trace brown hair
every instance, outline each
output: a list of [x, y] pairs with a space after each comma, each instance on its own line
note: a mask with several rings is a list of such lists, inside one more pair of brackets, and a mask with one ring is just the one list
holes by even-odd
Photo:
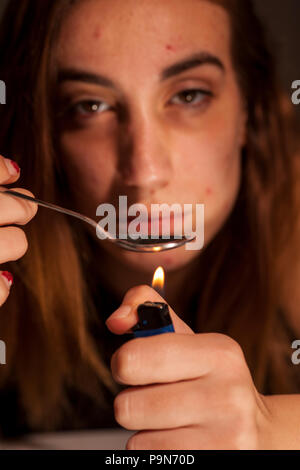
[[[264, 392], [267, 378], [272, 393], [287, 393], [294, 390], [295, 381], [287, 362], [291, 352], [289, 340], [280, 329], [280, 310], [286, 308], [281, 299], [281, 281], [287, 278], [286, 265], [290, 255], [285, 249], [296, 229], [295, 223], [297, 211], [295, 170], [296, 150], [291, 144], [288, 132], [289, 119], [285, 119], [282, 93], [279, 87], [272, 58], [266, 46], [263, 29], [249, 0], [209, 0], [224, 7], [230, 16], [232, 31], [232, 57], [240, 87], [248, 105], [248, 139], [242, 155], [242, 184], [234, 209], [223, 227], [202, 253], [203, 267], [199, 273], [199, 305], [197, 330], [220, 332], [230, 335], [241, 344], [258, 390]], [[24, 227], [29, 241], [28, 251], [21, 259], [7, 264], [16, 278], [14, 290], [1, 309], [0, 324], [1, 337], [8, 345], [6, 366], [1, 369], [0, 386], [13, 382], [17, 387], [31, 427], [55, 428], [68, 402], [65, 392], [65, 384], [84, 390], [103, 401], [104, 396], [98, 392], [104, 388], [116, 393], [116, 387], [88, 329], [88, 318], [96, 309], [82, 264], [82, 252], [88, 262], [90, 254], [86, 247], [84, 230], [72, 230], [71, 220], [56, 213], [52, 218], [48, 211], [40, 210], [34, 220]], [[31, 190], [37, 197], [63, 205], [68, 203], [64, 189], [66, 180], [57, 155], [52, 116], [52, 90], [55, 83], [55, 68], [51, 53], [58, 29], [69, 9], [75, 2], [71, 0], [11, 0], [3, 20], [0, 33], [0, 75], [7, 85], [7, 105], [1, 108], [0, 152], [16, 160], [22, 168], [21, 185]]]
[[[297, 248], [296, 241], [299, 230], [297, 226], [299, 202], [299, 193], [297, 193], [299, 144], [296, 138], [297, 125], [290, 100], [280, 87], [273, 56], [270, 52], [265, 30], [256, 16], [252, 1], [226, 0], [208, 0], [223, 7], [229, 13], [232, 35], [232, 59], [242, 94], [246, 100], [248, 113], [247, 143], [242, 153], [242, 182], [234, 210], [223, 228], [203, 253], [202, 261], [207, 268], [202, 286], [203, 294], [200, 299], [198, 325], [199, 331], [218, 331], [227, 334], [237, 340], [243, 349], [255, 383], [259, 390], [271, 393], [287, 393], [299, 391], [300, 380], [297, 384], [296, 370], [291, 361], [291, 339], [292, 329], [289, 323], [290, 309], [295, 307], [285, 295], [292, 283], [296, 283], [299, 266], [295, 257]], [[295, 272], [291, 268], [294, 264]]]

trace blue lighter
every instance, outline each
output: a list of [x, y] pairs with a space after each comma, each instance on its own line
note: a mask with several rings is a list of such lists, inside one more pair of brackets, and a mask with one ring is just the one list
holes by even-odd
[[167, 304], [163, 302], [155, 302], [147, 301], [138, 306], [137, 310], [139, 319], [139, 321], [132, 329], [134, 337], [142, 337], [151, 336], [171, 332], [175, 332]]

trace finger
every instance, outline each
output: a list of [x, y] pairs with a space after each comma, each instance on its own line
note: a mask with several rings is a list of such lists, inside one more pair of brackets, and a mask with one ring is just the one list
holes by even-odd
[[[126, 450], [189, 450], [222, 449], [222, 444], [217, 448], [217, 440], [212, 440], [206, 429], [205, 430], [195, 427], [182, 427], [184, 428], [179, 428], [167, 430], [149, 430], [137, 432], [128, 439], [126, 446]], [[185, 462], [189, 464], [193, 463], [192, 457], [191, 455], [188, 461], [185, 455]]]
[[[25, 200], [9, 194], [0, 194], [0, 225], [14, 224], [23, 225], [30, 221], [36, 214], [38, 209], [38, 205], [32, 202]], [[21, 188], [10, 188], [17, 192], [33, 197], [35, 196], [29, 191], [25, 189]], [[6, 189], [0, 186], [0, 191]]]
[[[215, 402], [211, 403], [211, 396], [201, 390], [200, 383], [201, 378], [197, 380], [167, 384], [156, 384], [143, 387], [131, 387], [120, 392], [116, 397], [114, 401], [114, 411], [116, 421], [123, 427], [130, 430], [163, 429], [169, 429], [199, 424], [204, 422], [209, 418], [209, 414], [213, 413], [217, 410], [220, 414], [224, 405], [224, 400], [219, 400], [220, 409], [218, 410]], [[205, 383], [203, 389], [207, 392]]]
[[7, 299], [10, 291], [11, 286], [13, 283], [13, 277], [11, 273], [7, 271], [0, 271], [0, 306], [2, 306]]
[[[254, 450], [258, 448], [249, 438], [243, 441], [240, 437], [231, 436], [227, 429], [216, 429], [216, 427], [209, 428], [197, 426], [191, 426], [173, 429], [153, 430], [140, 431], [131, 436], [127, 442], [126, 446], [126, 450], [243, 450]], [[185, 455], [185, 462], [190, 464], [194, 463], [192, 455], [187, 461], [188, 455]]]
[[0, 184], [9, 184], [13, 183], [19, 179], [20, 175], [20, 168], [17, 163], [13, 160], [6, 158], [5, 158], [0, 155]]
[[197, 334], [193, 335], [165, 333], [167, 334], [134, 339], [125, 343], [113, 353], [111, 360], [111, 369], [114, 380], [122, 384], [131, 385], [144, 385], [148, 384], [173, 382], [201, 377], [207, 374], [220, 365], [221, 360], [223, 364], [230, 363], [233, 369], [233, 361], [231, 357], [226, 361], [227, 352], [223, 345], [224, 341], [222, 341], [218, 334]]
[[233, 423], [237, 423], [245, 417], [251, 418], [255, 413], [256, 406], [253, 392], [247, 384], [236, 381], [223, 380], [213, 377], [209, 377], [167, 384], [158, 384], [136, 387], [131, 387], [121, 391], [114, 400], [114, 412], [116, 421], [123, 427], [130, 430], [163, 429], [171, 429], [180, 427], [201, 425], [219, 427]]
[[[127, 332], [138, 322], [138, 318], [137, 309], [138, 305], [146, 301], [161, 302], [166, 302], [154, 289], [147, 285], [139, 285], [128, 290], [124, 297], [121, 307], [112, 314], [106, 321], [107, 326], [114, 334], [123, 334]], [[191, 328], [177, 315], [169, 305], [169, 311], [174, 327], [176, 333], [194, 334]]]
[[14, 261], [22, 257], [26, 253], [28, 246], [27, 238], [24, 232], [21, 228], [15, 227], [0, 227], [0, 263], [4, 263], [10, 261]]

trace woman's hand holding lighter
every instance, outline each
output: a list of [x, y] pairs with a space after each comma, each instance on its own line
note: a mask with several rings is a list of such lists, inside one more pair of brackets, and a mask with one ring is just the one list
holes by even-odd
[[[112, 374], [115, 380], [130, 387], [120, 392], [115, 399], [114, 406], [115, 417], [118, 423], [125, 428], [139, 431], [128, 440], [126, 450], [141, 449], [153, 450], [164, 449], [255, 449], [266, 448], [269, 430], [272, 425], [272, 416], [266, 404], [267, 397], [263, 396], [256, 390], [242, 350], [236, 341], [228, 336], [221, 334], [196, 334], [169, 308], [174, 326], [175, 332], [131, 340], [122, 345], [113, 355], [111, 361]], [[155, 290], [145, 285], [131, 288], [125, 295], [122, 306], [110, 316], [106, 323], [111, 332], [118, 334], [126, 333], [138, 322], [137, 306], [147, 300], [158, 302], [164, 301]]]

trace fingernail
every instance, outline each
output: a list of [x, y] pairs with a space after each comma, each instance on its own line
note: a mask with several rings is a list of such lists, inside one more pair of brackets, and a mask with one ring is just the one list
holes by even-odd
[[2, 275], [4, 279], [7, 284], [8, 288], [10, 288], [13, 283], [13, 275], [8, 271], [2, 271], [1, 274]]
[[20, 173], [20, 168], [18, 164], [14, 161], [10, 159], [6, 158], [4, 158], [4, 162], [5, 162], [7, 168], [10, 175], [14, 176]]
[[109, 321], [112, 319], [124, 318], [124, 317], [128, 316], [131, 311], [131, 306], [125, 305], [124, 305], [120, 307], [105, 321]]

